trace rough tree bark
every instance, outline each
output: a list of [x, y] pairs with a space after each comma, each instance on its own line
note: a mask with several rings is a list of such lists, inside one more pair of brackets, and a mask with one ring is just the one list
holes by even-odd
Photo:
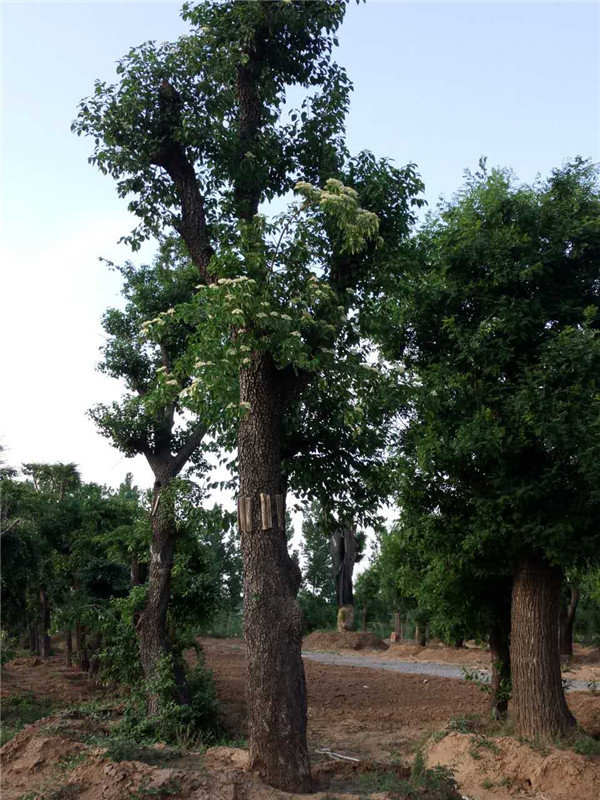
[[[182, 666], [179, 662], [179, 654], [173, 653], [172, 643], [168, 634], [167, 619], [176, 533], [174, 498], [169, 489], [170, 477], [158, 476], [154, 484], [152, 510], [152, 532], [151, 555], [146, 606], [138, 621], [138, 628], [140, 636], [140, 656], [145, 677], [149, 682], [154, 677], [158, 662], [162, 658], [172, 656], [174, 661], [175, 699], [180, 704], [189, 704], [191, 698], [189, 686]], [[149, 692], [147, 702], [148, 712], [153, 715], [159, 712], [161, 699], [158, 693]]]
[[559, 628], [559, 652], [561, 656], [573, 656], [573, 631], [579, 599], [579, 590], [575, 587], [571, 587], [571, 595], [568, 609], [561, 603], [560, 609]]
[[357, 544], [354, 530], [348, 526], [334, 531], [330, 537], [330, 547], [332, 557], [338, 607], [338, 615], [337, 626], [339, 631], [353, 630], [354, 611], [353, 600], [353, 589], [352, 576], [357, 554]]
[[490, 646], [491, 677], [490, 694], [490, 713], [496, 719], [505, 719], [508, 712], [508, 705], [510, 694], [511, 672], [510, 643], [510, 614], [503, 617], [499, 617], [494, 620], [491, 627], [489, 640]]
[[[303, 618], [297, 596], [301, 578], [300, 570], [288, 553], [285, 531], [284, 490], [281, 467], [280, 433], [285, 401], [281, 377], [268, 354], [253, 353], [251, 366], [240, 374], [240, 401], [250, 403], [250, 411], [240, 424], [238, 439], [240, 487], [240, 509], [249, 512], [245, 517], [241, 512], [244, 602], [244, 630], [247, 658], [246, 672], [249, 730], [250, 767], [255, 770], [270, 784], [286, 791], [309, 791], [311, 786], [310, 766], [306, 738], [307, 707], [305, 679], [301, 653]], [[269, 498], [270, 514], [262, 515], [261, 496]]]
[[40, 599], [40, 618], [41, 624], [40, 637], [40, 653], [42, 658], [49, 658], [51, 654], [51, 642], [49, 633], [50, 625], [50, 605], [46, 587], [42, 586], [39, 593]]
[[566, 703], [561, 676], [558, 642], [558, 626], [561, 580], [560, 572], [541, 557], [529, 556], [521, 561], [514, 576], [512, 599], [511, 628], [511, 655], [513, 688], [512, 705], [517, 735], [548, 740], [564, 735], [575, 726], [575, 721]]

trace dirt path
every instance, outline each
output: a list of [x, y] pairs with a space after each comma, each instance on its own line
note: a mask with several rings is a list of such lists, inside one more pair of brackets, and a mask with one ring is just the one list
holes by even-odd
[[[355, 656], [337, 653], [314, 651], [303, 651], [303, 659], [315, 661], [326, 664], [350, 667], [364, 667], [377, 670], [384, 670], [406, 674], [421, 675], [464, 680], [463, 668], [440, 662], [389, 660], [385, 660], [379, 655], [370, 656], [366, 655]], [[568, 678], [567, 691], [584, 691], [588, 688], [586, 681]], [[484, 673], [489, 679], [489, 671], [483, 669], [477, 670]]]

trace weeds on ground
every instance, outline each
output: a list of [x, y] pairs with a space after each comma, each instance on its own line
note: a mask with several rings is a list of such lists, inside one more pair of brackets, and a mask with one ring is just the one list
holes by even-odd
[[54, 709], [54, 702], [48, 698], [36, 698], [32, 692], [24, 692], [1, 700], [1, 717], [0, 746], [5, 744], [26, 726], [52, 713]]
[[114, 737], [108, 737], [105, 743], [106, 748], [105, 756], [114, 762], [127, 761], [136, 761], [145, 763], [153, 766], [163, 764], [181, 757], [182, 753], [179, 749], [165, 747], [163, 748], [157, 748], [150, 745], [140, 745], [139, 743], [126, 739]]
[[451, 717], [447, 727], [447, 731], [452, 732], [456, 732], [465, 734], [477, 732], [481, 729], [482, 725], [481, 715], [474, 713], [462, 715]]
[[475, 760], [479, 760], [482, 756], [480, 750], [482, 749], [486, 749], [491, 752], [496, 754], [499, 752], [499, 748], [497, 744], [483, 734], [478, 733], [471, 736], [470, 756]]
[[361, 774], [359, 778], [361, 794], [367, 794], [387, 792], [392, 800], [456, 800], [459, 796], [457, 792], [457, 785], [451, 770], [442, 766], [431, 768], [426, 767], [423, 752], [418, 752], [414, 759], [408, 779], [404, 779], [399, 776], [397, 769], [387, 769], [383, 767], [376, 771]]

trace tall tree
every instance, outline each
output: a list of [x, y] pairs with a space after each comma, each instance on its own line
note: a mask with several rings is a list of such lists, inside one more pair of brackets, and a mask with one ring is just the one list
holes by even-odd
[[[351, 160], [343, 143], [344, 118], [348, 105], [349, 81], [330, 56], [346, 6], [339, 0], [311, 3], [261, 0], [257, 2], [209, 2], [184, 6], [184, 17], [193, 25], [193, 35], [160, 47], [150, 43], [134, 50], [119, 63], [120, 85], [97, 84], [94, 95], [82, 103], [75, 129], [97, 139], [92, 162], [116, 178], [120, 195], [135, 194], [129, 208], [140, 217], [140, 225], [127, 239], [133, 246], [169, 227], [178, 231], [206, 289], [174, 313], [175, 320], [194, 322], [197, 380], [183, 390], [191, 408], [212, 398], [227, 442], [237, 444], [244, 575], [244, 607], [251, 765], [275, 786], [296, 792], [311, 786], [306, 736], [306, 691], [301, 656], [302, 617], [296, 596], [300, 583], [300, 570], [287, 551], [285, 503], [289, 475], [284, 468], [284, 440], [300, 407], [327, 372], [348, 375], [366, 367], [358, 333], [359, 310], [365, 299], [381, 292], [393, 266], [392, 256], [411, 222], [414, 196], [422, 187], [412, 166], [399, 170], [366, 154]], [[295, 186], [300, 199], [284, 216], [269, 221], [258, 212], [262, 203], [284, 196]], [[287, 89], [302, 86], [307, 95], [300, 108], [284, 118]], [[152, 340], [172, 323], [163, 314], [146, 328]]]
[[497, 170], [470, 175], [463, 190], [425, 225], [396, 300], [388, 303], [391, 325], [379, 328], [389, 356], [401, 360], [413, 385], [410, 418], [402, 443], [404, 451], [402, 507], [413, 510], [421, 531], [437, 527], [456, 537], [457, 549], [477, 567], [495, 564], [513, 575], [511, 643], [514, 713], [517, 731], [525, 736], [548, 738], [566, 733], [574, 724], [562, 689], [558, 648], [558, 619], [562, 571], [598, 557], [600, 524], [599, 465], [600, 309], [600, 195], [595, 167], [579, 159], [531, 186], [518, 186], [510, 174]]
[[[183, 415], [179, 392], [191, 383], [190, 364], [185, 359], [191, 328], [181, 321], [172, 324], [150, 343], [144, 339], [144, 326], [147, 321], [192, 297], [198, 273], [180, 246], [172, 240], [163, 240], [153, 265], [136, 268], [130, 263], [117, 268], [123, 277], [124, 309], [109, 309], [102, 320], [108, 339], [102, 349], [103, 357], [99, 370], [125, 382], [126, 391], [121, 400], [109, 406], [99, 405], [90, 412], [100, 430], [116, 448], [129, 457], [140, 454], [145, 457], [154, 475], [152, 502], [150, 512], [152, 528], [151, 554], [146, 605], [138, 621], [141, 658], [145, 676], [150, 681], [163, 658], [172, 658], [176, 688], [175, 699], [180, 705], [190, 703], [190, 693], [181, 658], [169, 631], [168, 615], [172, 568], [177, 537], [175, 478], [187, 467], [201, 468], [203, 462], [199, 449], [207, 429], [207, 422], [196, 415]], [[151, 714], [159, 713], [160, 695], [148, 693], [148, 709]], [[131, 569], [134, 581], [140, 581], [137, 553], [133, 553]]]

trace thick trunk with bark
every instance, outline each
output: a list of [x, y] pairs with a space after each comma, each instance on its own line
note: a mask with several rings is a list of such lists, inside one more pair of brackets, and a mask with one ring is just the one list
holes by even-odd
[[558, 642], [558, 626], [561, 580], [560, 572], [548, 564], [543, 558], [530, 556], [521, 562], [514, 577], [512, 600], [511, 645], [512, 678], [513, 682], [512, 708], [517, 734], [524, 737], [548, 740], [564, 735], [575, 725], [575, 721], [567, 706], [561, 676]]
[[[152, 532], [151, 555], [146, 606], [139, 620], [140, 652], [142, 666], [146, 680], [153, 680], [160, 660], [165, 657], [173, 657], [175, 668], [179, 659], [179, 654], [173, 652], [171, 639], [169, 635], [167, 618], [170, 595], [171, 580], [176, 534], [174, 500], [170, 490], [168, 478], [156, 479], [154, 488], [152, 510]], [[189, 686], [182, 667], [174, 670], [176, 702], [182, 705], [189, 704], [191, 699]], [[148, 696], [148, 712], [153, 715], [159, 713], [161, 698], [157, 693], [150, 692]]]
[[72, 667], [72, 633], [69, 625], [66, 632], [66, 647], [65, 662], [67, 667]]
[[506, 616], [499, 616], [493, 621], [490, 633], [490, 651], [491, 673], [490, 700], [490, 713], [496, 719], [506, 719], [511, 688], [510, 630], [510, 617], [508, 613]]
[[49, 658], [51, 654], [51, 642], [49, 633], [50, 625], [50, 605], [46, 588], [41, 586], [40, 591], [40, 617], [41, 621], [40, 642], [40, 653], [42, 658]]
[[268, 784], [290, 792], [307, 792], [311, 785], [310, 767], [306, 738], [307, 706], [305, 678], [301, 653], [303, 618], [297, 596], [301, 578], [300, 571], [288, 552], [285, 530], [285, 491], [281, 471], [280, 436], [283, 411], [281, 378], [268, 355], [255, 353], [250, 367], [240, 374], [241, 401], [250, 403], [250, 411], [240, 424], [238, 443], [240, 486], [240, 518], [242, 551], [244, 564], [244, 633], [247, 657], [246, 677], [249, 726], [250, 767], [258, 772]]
[[579, 599], [579, 590], [575, 587], [571, 587], [571, 596], [568, 608], [561, 604], [559, 623], [559, 651], [561, 656], [573, 656], [573, 631]]

